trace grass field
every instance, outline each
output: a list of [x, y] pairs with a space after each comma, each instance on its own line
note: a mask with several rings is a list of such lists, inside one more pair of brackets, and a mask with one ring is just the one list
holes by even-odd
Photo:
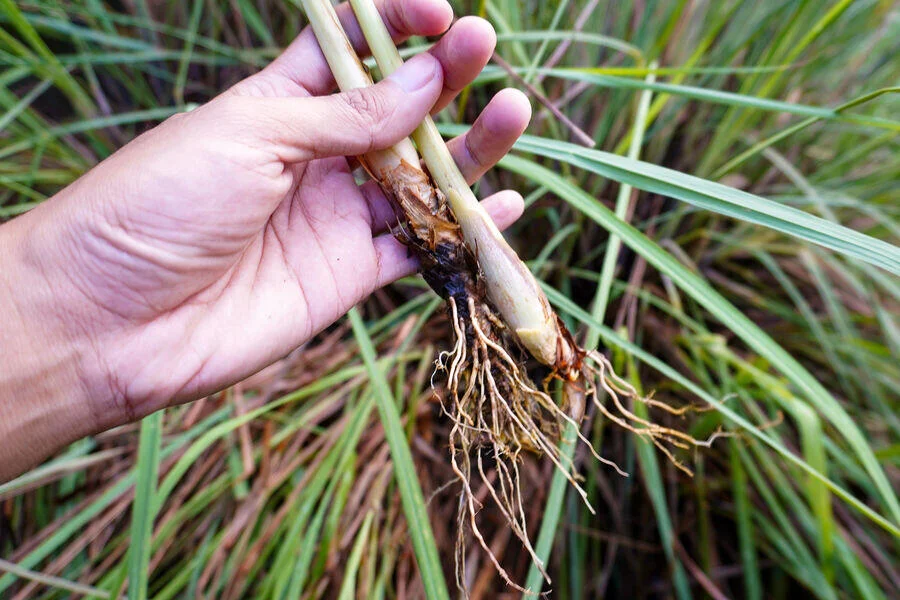
[[[629, 477], [596, 461], [585, 446], [563, 448], [576, 459], [594, 515], [546, 459], [522, 463], [530, 533], [553, 581], [549, 586], [496, 512], [480, 514], [489, 546], [513, 580], [561, 599], [609, 597], [888, 598], [900, 595], [900, 87], [900, 9], [890, 0], [701, 1], [697, 0], [540, 1], [478, 0], [454, 3], [456, 15], [481, 14], [499, 33], [499, 57], [438, 121], [447, 136], [461, 132], [495, 91], [507, 85], [529, 90], [536, 116], [514, 152], [478, 185], [479, 197], [508, 186], [522, 192], [529, 208], [507, 236], [543, 282], [553, 303], [587, 347], [601, 347], [624, 377], [684, 415], [649, 409], [651, 419], [703, 439], [720, 429], [728, 435], [674, 457], [691, 475], [645, 441], [598, 418], [586, 420], [582, 433]], [[0, 488], [0, 598], [131, 597], [406, 598], [454, 596], [453, 563], [458, 491], [448, 465], [448, 424], [431, 389], [433, 362], [450, 341], [447, 314], [421, 280], [413, 277], [379, 292], [314, 341], [253, 378], [209, 398], [79, 442], [49, 462]], [[286, 0], [20, 0], [0, 0], [0, 221], [28, 211], [152, 124], [210, 98], [275, 57], [305, 23], [299, 5]], [[509, 592], [486, 553], [472, 543], [466, 560], [471, 598], [495, 598]], [[400, 502], [400, 486], [420, 486], [425, 502], [414, 510]], [[428, 531], [415, 546], [425, 545], [440, 561], [417, 561], [411, 538]], [[406, 49], [419, 52], [430, 42], [417, 38]]]

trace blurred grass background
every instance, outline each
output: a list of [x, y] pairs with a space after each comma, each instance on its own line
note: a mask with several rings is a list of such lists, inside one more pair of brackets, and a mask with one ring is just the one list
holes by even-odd
[[[568, 490], [547, 460], [523, 463], [531, 533], [554, 581], [546, 586], [497, 513], [481, 512], [490, 547], [514, 579], [559, 598], [636, 597], [887, 598], [900, 596], [900, 325], [900, 98], [900, 8], [888, 0], [699, 1], [681, 0], [475, 1], [454, 2], [457, 15], [481, 14], [499, 31], [499, 57], [439, 120], [447, 135], [461, 132], [498, 88], [510, 85], [530, 91], [536, 117], [514, 153], [479, 184], [479, 196], [507, 186], [522, 191], [530, 208], [507, 235], [544, 282], [561, 313], [590, 347], [599, 344], [628, 378], [669, 405], [692, 408], [681, 417], [650, 409], [653, 419], [704, 438], [720, 427], [733, 435], [676, 457], [694, 472], [690, 477], [641, 441], [598, 418], [586, 421], [583, 432], [601, 453], [631, 474], [625, 478], [573, 447], [595, 516]], [[440, 594], [451, 580], [457, 491], [447, 462], [447, 424], [430, 387], [434, 359], [448, 344], [448, 323], [437, 298], [413, 277], [373, 295], [353, 316], [258, 375], [215, 396], [76, 443], [46, 464], [0, 488], [0, 598], [115, 597], [414, 598]], [[154, 123], [211, 97], [268, 62], [303, 28], [304, 16], [294, 3], [282, 0], [0, 0], [0, 220], [29, 210]], [[420, 484], [434, 540], [419, 540], [439, 556], [443, 570], [418, 565], [397, 483]], [[473, 543], [467, 558], [468, 592], [475, 599], [509, 594], [487, 556]], [[387, 438], [411, 451], [412, 461], [395, 461]], [[408, 52], [421, 51], [430, 41], [415, 39]]]

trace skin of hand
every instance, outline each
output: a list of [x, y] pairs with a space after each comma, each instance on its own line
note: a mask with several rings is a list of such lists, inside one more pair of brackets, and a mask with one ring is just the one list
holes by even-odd
[[[310, 29], [305, 30], [276, 61], [202, 107], [171, 118], [137, 138], [39, 207], [0, 227], [0, 465], [0, 481], [9, 479], [80, 437], [141, 418], [165, 406], [197, 399], [238, 382], [289, 353], [376, 289], [416, 270], [415, 261], [387, 229], [396, 221], [387, 200], [376, 183], [356, 184], [346, 157], [389, 146], [410, 133], [429, 111], [440, 110], [481, 71], [492, 53], [496, 38], [490, 24], [471, 16], [454, 22], [445, 0], [384, 0], [379, 8], [397, 42], [411, 35], [444, 35], [430, 51], [411, 60], [393, 76], [368, 89], [333, 95], [334, 81]], [[505, 154], [527, 125], [531, 108], [522, 94], [506, 89], [493, 98], [467, 134], [450, 142], [451, 151], [465, 176], [473, 182]], [[483, 202], [500, 227], [509, 226], [524, 210], [520, 195], [502, 191]], [[365, 42], [347, 5], [338, 10], [358, 53], [366, 53]]]

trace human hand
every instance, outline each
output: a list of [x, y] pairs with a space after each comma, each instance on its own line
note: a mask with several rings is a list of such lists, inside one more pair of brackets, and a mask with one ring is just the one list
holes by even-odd
[[[83, 435], [134, 420], [170, 404], [197, 399], [247, 377], [296, 348], [374, 290], [415, 270], [415, 262], [387, 230], [394, 218], [387, 200], [374, 182], [357, 186], [346, 158], [388, 146], [410, 133], [430, 109], [440, 109], [480, 72], [492, 53], [495, 37], [486, 21], [467, 17], [458, 21], [429, 53], [411, 60], [394, 76], [372, 88], [333, 96], [334, 80], [308, 28], [274, 63], [199, 109], [173, 117], [139, 137], [43, 205], [0, 228], [4, 266], [0, 275], [0, 300], [14, 309], [14, 324], [0, 332], [0, 353], [17, 352], [3, 361], [13, 372], [0, 377], [0, 431], [6, 450], [0, 450], [0, 480]], [[527, 125], [531, 110], [522, 94], [507, 90], [495, 96], [466, 136], [451, 141], [451, 150], [467, 179], [474, 180], [503, 156]], [[446, 30], [453, 16], [444, 0], [384, 0], [381, 11], [397, 41], [411, 35], [436, 35]], [[522, 211], [522, 199], [513, 192], [501, 192], [484, 203], [501, 228], [510, 224]], [[338, 10], [358, 51], [364, 51], [364, 41], [347, 6]]]

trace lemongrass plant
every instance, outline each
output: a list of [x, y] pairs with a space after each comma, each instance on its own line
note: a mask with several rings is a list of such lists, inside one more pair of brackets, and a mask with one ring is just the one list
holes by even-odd
[[[600, 352], [582, 349], [551, 307], [535, 277], [504, 239], [465, 181], [430, 116], [411, 135], [391, 148], [360, 156], [361, 164], [392, 201], [401, 228], [396, 235], [419, 259], [424, 280], [448, 303], [455, 343], [451, 351], [444, 352], [437, 368], [447, 373], [449, 398], [441, 401], [453, 424], [450, 435], [451, 465], [462, 486], [456, 554], [458, 586], [464, 581], [465, 534], [467, 527], [508, 583], [521, 591], [495, 558], [477, 525], [479, 504], [471, 485], [473, 470], [484, 483], [493, 501], [549, 583], [549, 579], [529, 539], [520, 487], [519, 458], [524, 450], [548, 456], [587, 503], [587, 495], [575, 479], [573, 463], [557, 450], [566, 424], [578, 426], [589, 400], [612, 422], [651, 439], [677, 466], [686, 469], [672, 454], [671, 447], [685, 448], [697, 442], [688, 435], [641, 418], [627, 408], [625, 399], [636, 399], [664, 408], [660, 403], [640, 397], [630, 384], [615, 374], [608, 360]], [[302, 0], [307, 16], [341, 91], [372, 85], [371, 77], [356, 55], [329, 0]], [[351, 0], [351, 5], [383, 76], [390, 75], [403, 62], [372, 0]], [[544, 378], [536, 384], [526, 368], [530, 357], [543, 366]], [[492, 484], [483, 465], [486, 457], [496, 465], [498, 480]], [[558, 403], [550, 394], [553, 382], [562, 382]], [[600, 400], [599, 389], [606, 393], [613, 410]], [[591, 449], [597, 459], [622, 471]], [[428, 170], [422, 168], [416, 146]]]

